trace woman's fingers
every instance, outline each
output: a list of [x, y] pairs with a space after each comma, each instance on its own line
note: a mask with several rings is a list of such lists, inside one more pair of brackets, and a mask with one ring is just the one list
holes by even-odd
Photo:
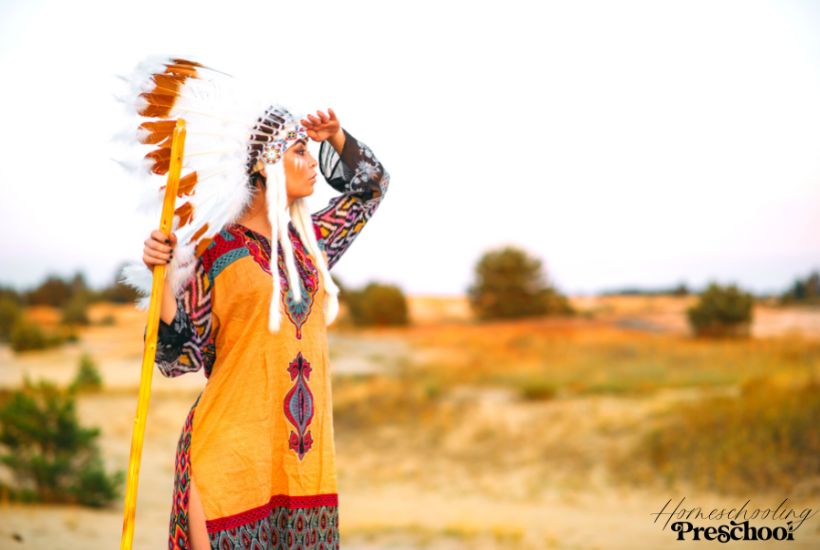
[[173, 257], [173, 251], [165, 250], [161, 250], [148, 247], [145, 247], [143, 252], [144, 256], [149, 257], [160, 259], [169, 259]]
[[145, 252], [143, 258], [146, 263], [150, 263], [159, 264], [166, 263], [170, 261], [172, 257], [168, 254], [162, 254]]
[[149, 239], [145, 241], [145, 251], [150, 250], [158, 252], [169, 253], [173, 250], [172, 246], [165, 244], [159, 242], [153, 239]]
[[167, 244], [174, 244], [176, 241], [176, 236], [173, 232], [167, 236], [160, 230], [155, 230], [151, 232], [151, 237], [159, 242], [163, 242]]
[[171, 250], [176, 245], [177, 239], [175, 234], [171, 232], [170, 236], [167, 236], [159, 230], [155, 230], [151, 235], [150, 241], [154, 246], [152, 247], [158, 250]]
[[149, 237], [144, 243], [144, 247], [143, 262], [152, 270], [154, 265], [168, 264], [173, 257], [173, 249], [177, 241], [176, 235], [173, 233], [167, 236], [162, 232], [158, 230], [153, 230]]
[[301, 124], [309, 129], [316, 129], [328, 123], [338, 121], [335, 113], [331, 108], [327, 108], [327, 113], [317, 109], [316, 115], [310, 114], [300, 120]]

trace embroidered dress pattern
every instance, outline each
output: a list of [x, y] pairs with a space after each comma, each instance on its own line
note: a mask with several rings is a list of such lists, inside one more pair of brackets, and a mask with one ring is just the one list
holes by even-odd
[[[289, 226], [290, 235], [297, 267], [302, 283], [301, 302], [295, 302], [285, 274], [286, 270], [281, 244], [278, 244], [278, 265], [283, 288], [283, 297], [286, 315], [296, 328], [296, 337], [301, 340], [301, 328], [305, 320], [309, 316], [318, 287], [318, 270], [296, 235], [292, 222]], [[249, 229], [244, 229], [240, 226], [233, 226], [237, 231], [239, 238], [243, 239], [244, 245], [256, 262], [264, 272], [270, 275], [270, 244], [266, 238]]]
[[199, 395], [192, 406], [187, 417], [178, 443], [175, 462], [174, 495], [171, 514], [169, 548], [186, 548], [188, 537], [188, 513], [190, 472], [188, 460], [194, 410], [202, 394]]
[[319, 273], [312, 260], [300, 243], [291, 238], [297, 269], [299, 273], [301, 282], [301, 301], [297, 303], [294, 299], [293, 289], [289, 287], [288, 281], [284, 274], [286, 269], [280, 244], [278, 262], [283, 289], [283, 297], [286, 315], [296, 328], [296, 339], [302, 339], [302, 326], [310, 314], [318, 287]]
[[[302, 303], [294, 303], [287, 282], [281, 246], [277, 243], [276, 263], [282, 284], [280, 303], [288, 319], [275, 334], [267, 329], [271, 287], [272, 245], [265, 236], [234, 222], [221, 228], [197, 259], [196, 270], [177, 295], [177, 312], [170, 324], [160, 321], [156, 366], [166, 378], [203, 370], [207, 384], [193, 404], [184, 423], [176, 451], [168, 549], [189, 549], [189, 505], [191, 480], [195, 481], [205, 515], [211, 549], [284, 548], [324, 549], [339, 548], [339, 516], [326, 322], [324, 317], [325, 281], [292, 223], [287, 225], [302, 293]], [[326, 207], [311, 215], [320, 250], [327, 256], [329, 268], [336, 264], [373, 214], [388, 188], [389, 176], [366, 146], [345, 131], [345, 144], [340, 154], [323, 141], [320, 151], [320, 169], [328, 183], [340, 192]]]
[[294, 450], [301, 460], [310, 449], [313, 443], [312, 435], [307, 429], [313, 418], [313, 395], [308, 385], [311, 369], [310, 365], [300, 353], [288, 368], [292, 380], [297, 380], [286, 396], [284, 410], [288, 419], [299, 432], [291, 431], [289, 441], [290, 449]]
[[224, 549], [245, 548], [253, 549], [258, 548], [284, 549], [297, 548], [333, 549], [339, 547], [338, 518], [338, 502], [332, 495], [325, 498], [293, 499], [280, 495], [267, 506], [261, 508], [257, 514], [250, 514], [249, 519], [237, 526], [223, 525], [216, 526], [215, 533], [209, 534], [212, 548]]

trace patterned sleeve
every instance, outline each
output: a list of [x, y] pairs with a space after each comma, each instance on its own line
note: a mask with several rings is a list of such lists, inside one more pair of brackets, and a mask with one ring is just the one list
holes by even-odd
[[345, 142], [340, 156], [326, 140], [322, 142], [319, 155], [319, 163], [321, 172], [330, 185], [343, 193], [332, 198], [326, 207], [312, 214], [314, 224], [320, 244], [328, 258], [328, 269], [333, 267], [350, 245], [376, 210], [388, 188], [389, 175], [370, 149], [343, 129], [345, 136]]
[[211, 315], [211, 279], [200, 260], [193, 275], [185, 285], [177, 299], [177, 314], [169, 325], [160, 318], [155, 364], [165, 377], [175, 377], [190, 372], [195, 372], [204, 367], [205, 376], [209, 378], [215, 357], [214, 339], [217, 328], [216, 318]]

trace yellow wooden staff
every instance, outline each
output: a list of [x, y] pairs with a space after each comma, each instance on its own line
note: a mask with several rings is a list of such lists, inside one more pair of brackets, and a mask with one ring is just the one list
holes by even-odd
[[[132, 438], [125, 498], [123, 528], [121, 542], [121, 550], [128, 550], [132, 549], [139, 472], [151, 387], [152, 377], [155, 360], [160, 310], [166, 274], [166, 264], [154, 265], [150, 305], [149, 307], [137, 410]], [[183, 158], [186, 128], [184, 119], [178, 119], [173, 132], [170, 163], [159, 229], [166, 235], [171, 235], [173, 218]]]

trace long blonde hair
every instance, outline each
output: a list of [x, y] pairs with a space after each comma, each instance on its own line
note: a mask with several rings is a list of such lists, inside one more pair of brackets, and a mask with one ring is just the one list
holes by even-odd
[[278, 333], [281, 318], [280, 305], [281, 284], [279, 276], [277, 242], [281, 244], [284, 254], [285, 272], [294, 302], [300, 303], [302, 299], [302, 288], [301, 279], [296, 268], [292, 244], [289, 237], [288, 224], [292, 222], [303, 246], [313, 258], [316, 266], [321, 275], [326, 294], [324, 305], [325, 322], [330, 325], [335, 319], [339, 311], [338, 297], [339, 289], [330, 276], [327, 262], [317, 240], [312, 218], [304, 198], [294, 199], [289, 208], [287, 204], [286, 180], [283, 166], [284, 162], [280, 160], [277, 164], [267, 165], [267, 180], [266, 201], [268, 209], [268, 216], [272, 230], [271, 241], [271, 268], [273, 292], [269, 310], [269, 331]]

